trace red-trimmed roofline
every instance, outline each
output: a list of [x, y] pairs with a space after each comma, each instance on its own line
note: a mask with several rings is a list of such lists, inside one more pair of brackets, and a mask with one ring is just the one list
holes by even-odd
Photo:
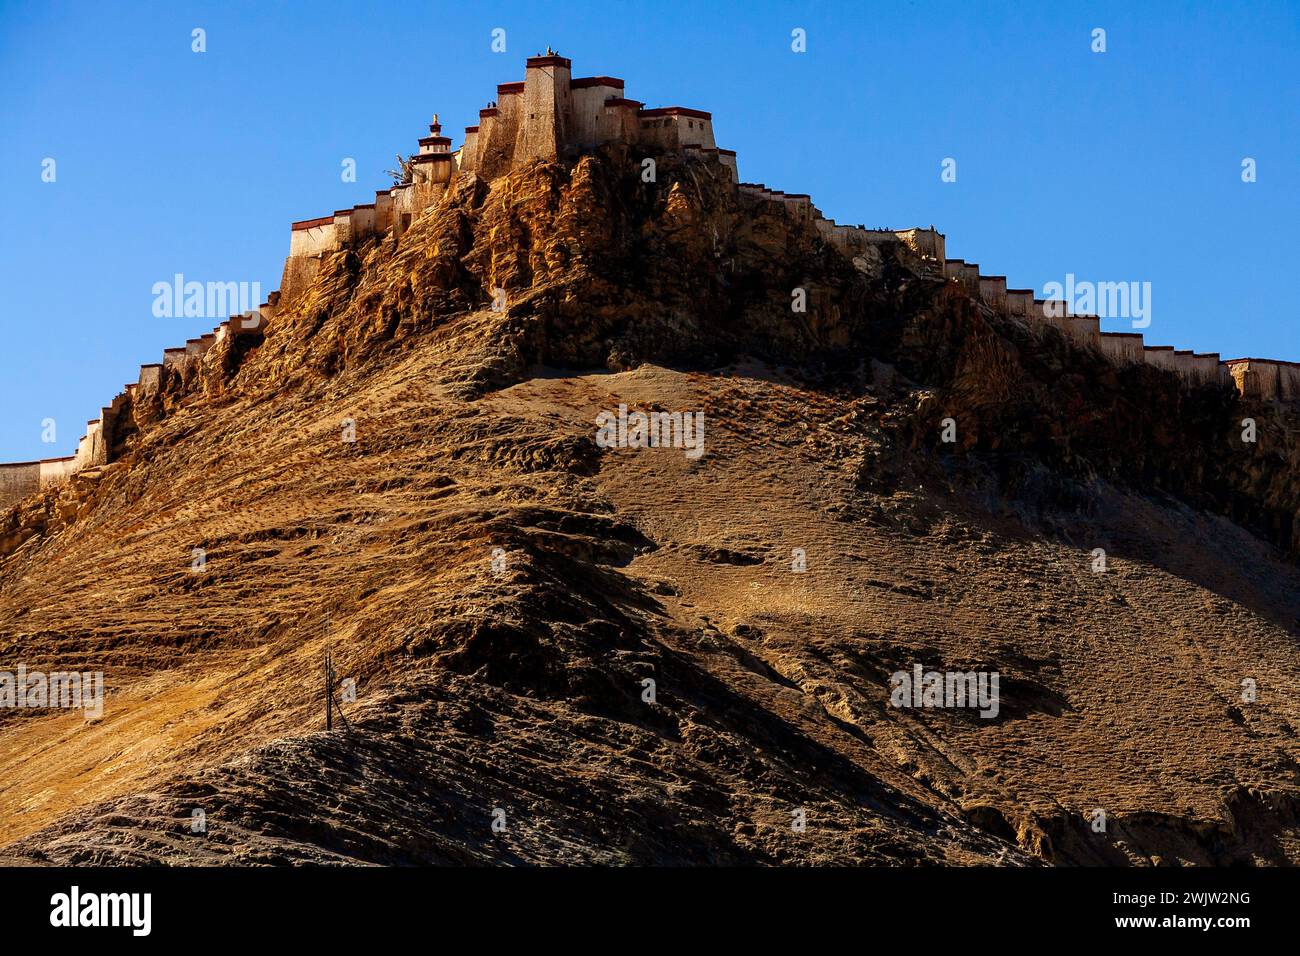
[[580, 89], [598, 87], [611, 87], [622, 89], [626, 86], [622, 79], [605, 76], [595, 76], [573, 79], [570, 81], [570, 89]]
[[1124, 337], [1143, 338], [1141, 333], [1106, 332], [1100, 334], [1104, 337]]
[[[153, 368], [157, 368], [161, 369], [163, 366], [158, 363], [149, 363], [141, 365], [141, 369]], [[227, 323], [221, 323], [224, 325]]]
[[291, 224], [291, 230], [304, 230], [327, 224], [332, 224], [333, 220], [333, 215], [325, 217], [321, 217], [316, 219], [298, 221]]
[[438, 161], [450, 161], [452, 158], [452, 153], [448, 152], [441, 152], [437, 153], [430, 153], [418, 154], [410, 158], [410, 162], [414, 164], [420, 164]]
[[526, 69], [536, 68], [540, 68], [548, 66], [560, 66], [566, 68], [571, 68], [571, 60], [562, 56], [554, 55], [541, 56], [531, 57], [526, 60]]
[[480, 118], [489, 117], [494, 117], [498, 115], [498, 108], [494, 107], [490, 107], [479, 110], [479, 114]]
[[1282, 360], [1271, 359], [1250, 357], [1246, 357], [1222, 361], [1222, 364], [1230, 365], [1245, 362], [1258, 362], [1289, 366], [1294, 367], [1300, 367], [1300, 362], [1294, 362]]
[[644, 102], [618, 97], [608, 97], [603, 104], [607, 107], [630, 107], [638, 109], [644, 106]]
[[1151, 351], [1174, 351], [1174, 346], [1145, 346], [1144, 349]]
[[684, 107], [674, 106], [672, 107], [657, 108], [642, 111], [641, 116], [651, 117], [677, 115], [699, 118], [707, 120], [711, 120], [711, 113]]
[[479, 126], [475, 125], [476, 126], [469, 126], [465, 127], [465, 134], [476, 133], [479, 131]]
[[24, 467], [37, 466], [41, 463], [36, 460], [31, 461], [21, 462], [10, 462], [0, 463], [0, 467]]
[[525, 81], [517, 81], [497, 85], [498, 95], [512, 95], [524, 92], [526, 85]]
[[354, 210], [350, 209], [339, 210], [335, 210], [333, 215], [336, 217], [343, 216], [350, 216]]
[[430, 136], [418, 139], [418, 145], [423, 146], [427, 145], [442, 144], [449, 145], [451, 142], [451, 138], [443, 136]]

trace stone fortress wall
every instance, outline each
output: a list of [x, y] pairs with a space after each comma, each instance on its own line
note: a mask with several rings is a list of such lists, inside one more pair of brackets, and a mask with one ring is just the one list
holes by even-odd
[[162, 384], [164, 368], [183, 374], [191, 366], [199, 362], [212, 346], [231, 337], [258, 331], [274, 316], [278, 308], [278, 293], [273, 293], [256, 313], [232, 317], [218, 326], [213, 332], [187, 341], [186, 346], [165, 349], [162, 363], [142, 365], [137, 381], [127, 384], [108, 406], [101, 408], [99, 417], [89, 420], [73, 455], [30, 462], [0, 463], [0, 512], [30, 495], [62, 483], [76, 474], [100, 468], [109, 463], [115, 428], [128, 396], [143, 399], [157, 392]]
[[1007, 289], [1006, 276], [983, 276], [978, 265], [946, 258], [946, 237], [933, 229], [879, 230], [837, 224], [821, 215], [807, 194], [792, 194], [770, 189], [761, 184], [739, 183], [739, 192], [758, 202], [780, 203], [790, 218], [813, 224], [824, 239], [850, 257], [868, 254], [868, 250], [888, 243], [902, 243], [923, 260], [933, 273], [962, 284], [970, 294], [995, 313], [1053, 326], [1080, 346], [1096, 350], [1117, 365], [1147, 364], [1178, 375], [1190, 384], [1232, 385], [1244, 398], [1300, 400], [1300, 363], [1252, 358], [1221, 360], [1217, 353], [1197, 353], [1168, 346], [1146, 346], [1140, 333], [1102, 332], [1098, 316], [1070, 314], [1067, 302], [1036, 299], [1033, 289]]
[[1168, 346], [1146, 346], [1141, 333], [1101, 332], [1099, 317], [1071, 315], [1065, 302], [1036, 299], [1031, 290], [1006, 291], [1004, 276], [980, 276], [978, 266], [959, 260], [943, 260], [943, 273], [949, 280], [962, 282], [987, 306], [995, 312], [1055, 326], [1080, 346], [1096, 350], [1117, 365], [1147, 364], [1177, 374], [1190, 384], [1213, 384], [1232, 385], [1244, 398], [1300, 400], [1300, 363], [1250, 358], [1220, 360], [1218, 353], [1197, 353]]
[[862, 255], [870, 248], [900, 241], [926, 262], [934, 273], [963, 284], [967, 290], [993, 312], [1054, 326], [1082, 347], [1095, 349], [1117, 365], [1147, 364], [1175, 373], [1191, 384], [1231, 384], [1247, 398], [1300, 400], [1300, 363], [1250, 358], [1221, 361], [1217, 353], [1196, 353], [1167, 346], [1146, 346], [1141, 333], [1101, 332], [1098, 316], [1069, 314], [1067, 302], [1038, 300], [1032, 290], [1008, 290], [1005, 276], [982, 276], [978, 265], [946, 258], [945, 236], [933, 229], [875, 230], [838, 224], [823, 217], [806, 194], [789, 194], [752, 183], [740, 183], [739, 192], [757, 201], [778, 202], [792, 219], [813, 224], [824, 239], [850, 257]]
[[789, 194], [757, 184], [739, 182], [735, 152], [715, 147], [711, 113], [683, 107], [645, 109], [642, 102], [625, 98], [623, 80], [605, 76], [572, 79], [570, 60], [549, 52], [526, 61], [525, 80], [498, 85], [496, 102], [480, 111], [478, 125], [466, 128], [462, 147], [452, 152], [436, 116], [412, 161], [410, 180], [376, 192], [374, 202], [293, 224], [281, 287], [255, 313], [232, 317], [209, 333], [163, 352], [163, 362], [141, 366], [137, 381], [129, 384], [87, 426], [73, 456], [0, 465], [0, 510], [79, 473], [109, 464], [118, 417], [128, 395], [139, 401], [160, 390], [165, 373], [184, 374], [214, 346], [230, 337], [259, 331], [313, 279], [323, 256], [372, 235], [399, 237], [425, 208], [439, 199], [457, 173], [472, 173], [491, 179], [508, 171], [516, 162], [569, 160], [609, 143], [636, 145], [649, 151], [674, 152], [727, 167], [741, 197], [752, 203], [775, 203], [789, 217], [814, 227], [823, 240], [850, 257], [878, 255], [882, 246], [896, 243], [907, 247], [932, 274], [961, 284], [989, 310], [1026, 322], [1052, 325], [1081, 347], [1095, 350], [1117, 365], [1148, 364], [1179, 376], [1190, 385], [1231, 386], [1246, 399], [1300, 401], [1300, 363], [1248, 358], [1219, 361], [1219, 356], [1144, 344], [1140, 334], [1101, 332], [1098, 317], [1069, 315], [1066, 303], [1036, 299], [1032, 290], [1008, 289], [1005, 276], [982, 276], [978, 265], [946, 258], [945, 236], [933, 229], [876, 230], [839, 224], [823, 216], [807, 194]]

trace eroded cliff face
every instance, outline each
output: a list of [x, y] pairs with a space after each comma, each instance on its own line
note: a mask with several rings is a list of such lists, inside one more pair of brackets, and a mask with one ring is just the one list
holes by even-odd
[[[0, 840], [12, 860], [278, 862], [1296, 862], [1298, 702], [1283, 689], [1294, 660], [1300, 589], [1296, 410], [1182, 382], [1150, 367], [1119, 370], [1048, 330], [989, 312], [898, 243], [851, 262], [777, 205], [742, 197], [719, 165], [661, 158], [655, 183], [642, 183], [636, 158], [612, 148], [569, 167], [538, 162], [491, 182], [464, 175], [399, 238], [379, 237], [326, 257], [314, 281], [257, 336], [228, 340], [126, 405], [113, 462], [0, 518], [0, 655], [34, 667], [105, 670], [105, 717], [0, 711]], [[914, 665], [1001, 673], [1004, 705], [998, 718], [891, 707], [889, 675]], [[706, 412], [706, 453], [598, 448], [595, 417], [617, 407]], [[359, 690], [345, 729], [323, 732], [318, 665], [326, 648]], [[1105, 809], [1110, 828], [1096, 834], [1084, 815]], [[208, 833], [190, 833], [192, 809], [206, 811]], [[1243, 417], [1257, 421], [1257, 443], [1240, 441]], [[791, 311], [793, 289], [807, 291], [808, 312]], [[1092, 572], [1096, 547], [1108, 551], [1107, 573]], [[1241, 701], [1245, 678], [1261, 688], [1256, 702]], [[491, 830], [494, 808], [506, 810], [506, 832]]]

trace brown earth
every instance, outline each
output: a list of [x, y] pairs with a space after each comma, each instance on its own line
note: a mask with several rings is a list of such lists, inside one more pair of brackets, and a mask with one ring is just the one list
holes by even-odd
[[[114, 463], [0, 516], [0, 668], [104, 670], [108, 696], [100, 720], [65, 711], [0, 710], [0, 859], [10, 863], [474, 863], [1275, 864], [1300, 861], [1300, 700], [1293, 694], [1300, 605], [1296, 409], [1243, 405], [1231, 390], [1189, 389], [1155, 368], [1117, 370], [1047, 331], [987, 311], [899, 247], [877, 262], [849, 262], [774, 205], [740, 198], [717, 166], [661, 160], [658, 184], [640, 184], [635, 157], [612, 151], [566, 166], [535, 164], [490, 183], [466, 176], [406, 234], [333, 255], [310, 290], [278, 315], [260, 342], [225, 343], [127, 409]], [[1001, 713], [890, 707], [890, 674], [913, 667], [999, 672]], [[596, 447], [595, 417], [618, 407], [706, 413], [705, 454]], [[326, 649], [358, 692], [331, 733], [324, 730], [321, 660]], [[1236, 439], [1243, 415], [1258, 419], [1258, 446]], [[793, 287], [811, 290], [809, 314], [790, 313]], [[506, 313], [486, 307], [496, 286], [509, 291]], [[1102, 808], [1107, 832], [1095, 834], [1084, 815]], [[939, 441], [944, 417], [955, 419], [958, 442]], [[193, 810], [206, 812], [207, 833], [191, 833]], [[1093, 572], [1093, 548], [1107, 551], [1106, 573]]]

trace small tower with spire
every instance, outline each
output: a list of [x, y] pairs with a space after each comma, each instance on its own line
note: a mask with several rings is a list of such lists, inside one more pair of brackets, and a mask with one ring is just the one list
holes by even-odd
[[420, 154], [435, 153], [445, 153], [449, 151], [451, 141], [449, 137], [442, 136], [438, 113], [434, 113], [429, 128], [430, 135], [419, 140]]

